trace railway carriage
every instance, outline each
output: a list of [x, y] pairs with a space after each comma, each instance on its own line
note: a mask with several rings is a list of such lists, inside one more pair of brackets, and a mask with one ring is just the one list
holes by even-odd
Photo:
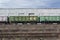
[[60, 9], [54, 8], [48, 8], [42, 9], [44, 8], [40, 9], [36, 8], [37, 9], [31, 8], [0, 8], [0, 23], [24, 23], [22, 24], [26, 23], [24, 24], [29, 23], [60, 23]]

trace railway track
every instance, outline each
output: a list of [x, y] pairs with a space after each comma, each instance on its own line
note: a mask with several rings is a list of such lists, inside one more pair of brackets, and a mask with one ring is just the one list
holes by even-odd
[[7, 31], [16, 32], [21, 32], [24, 33], [22, 32], [33, 33], [60, 33], [60, 24], [43, 24], [31, 25], [26, 25], [28, 24], [24, 25], [14, 25], [10, 24], [12, 25], [0, 25], [0, 31], [4, 31], [9, 32]]
[[2, 24], [1, 26], [0, 24], [0, 40], [60, 40], [60, 24], [40, 24], [34, 25], [36, 24], [33, 25], [29, 25], [31, 24], [27, 25], [28, 24], [22, 25], [13, 25], [15, 24], [6, 25]]
[[3, 40], [58, 40], [59, 39], [60, 40], [59, 38], [60, 38], [58, 33], [53, 33], [55, 34], [51, 33], [23, 33], [17, 34], [13, 33], [15, 34], [0, 34], [0, 39]]

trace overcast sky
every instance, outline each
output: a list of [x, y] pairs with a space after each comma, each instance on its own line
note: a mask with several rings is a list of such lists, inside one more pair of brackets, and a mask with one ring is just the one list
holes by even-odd
[[0, 8], [60, 8], [60, 0], [0, 0]]

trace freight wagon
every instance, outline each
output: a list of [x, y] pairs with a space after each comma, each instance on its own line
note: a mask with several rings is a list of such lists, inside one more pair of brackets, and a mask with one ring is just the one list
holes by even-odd
[[60, 23], [60, 9], [54, 8], [46, 8], [42, 9], [44, 8], [40, 9], [36, 8], [37, 9], [31, 8], [25, 8], [27, 9], [23, 8], [0, 8], [0, 23], [24, 23], [22, 24], [31, 23], [33, 24], [34, 22], [35, 24], [40, 23]]

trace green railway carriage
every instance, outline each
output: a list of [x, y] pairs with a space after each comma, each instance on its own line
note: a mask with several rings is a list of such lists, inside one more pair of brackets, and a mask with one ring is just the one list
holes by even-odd
[[57, 16], [40, 16], [40, 21], [55, 21], [59, 21], [59, 19], [57, 20]]
[[10, 16], [9, 18], [9, 22], [34, 22], [32, 21], [37, 22], [39, 21], [39, 17], [37, 16]]
[[40, 22], [48, 22], [51, 23], [49, 22], [55, 23], [56, 22], [60, 22], [60, 16], [40, 16]]

